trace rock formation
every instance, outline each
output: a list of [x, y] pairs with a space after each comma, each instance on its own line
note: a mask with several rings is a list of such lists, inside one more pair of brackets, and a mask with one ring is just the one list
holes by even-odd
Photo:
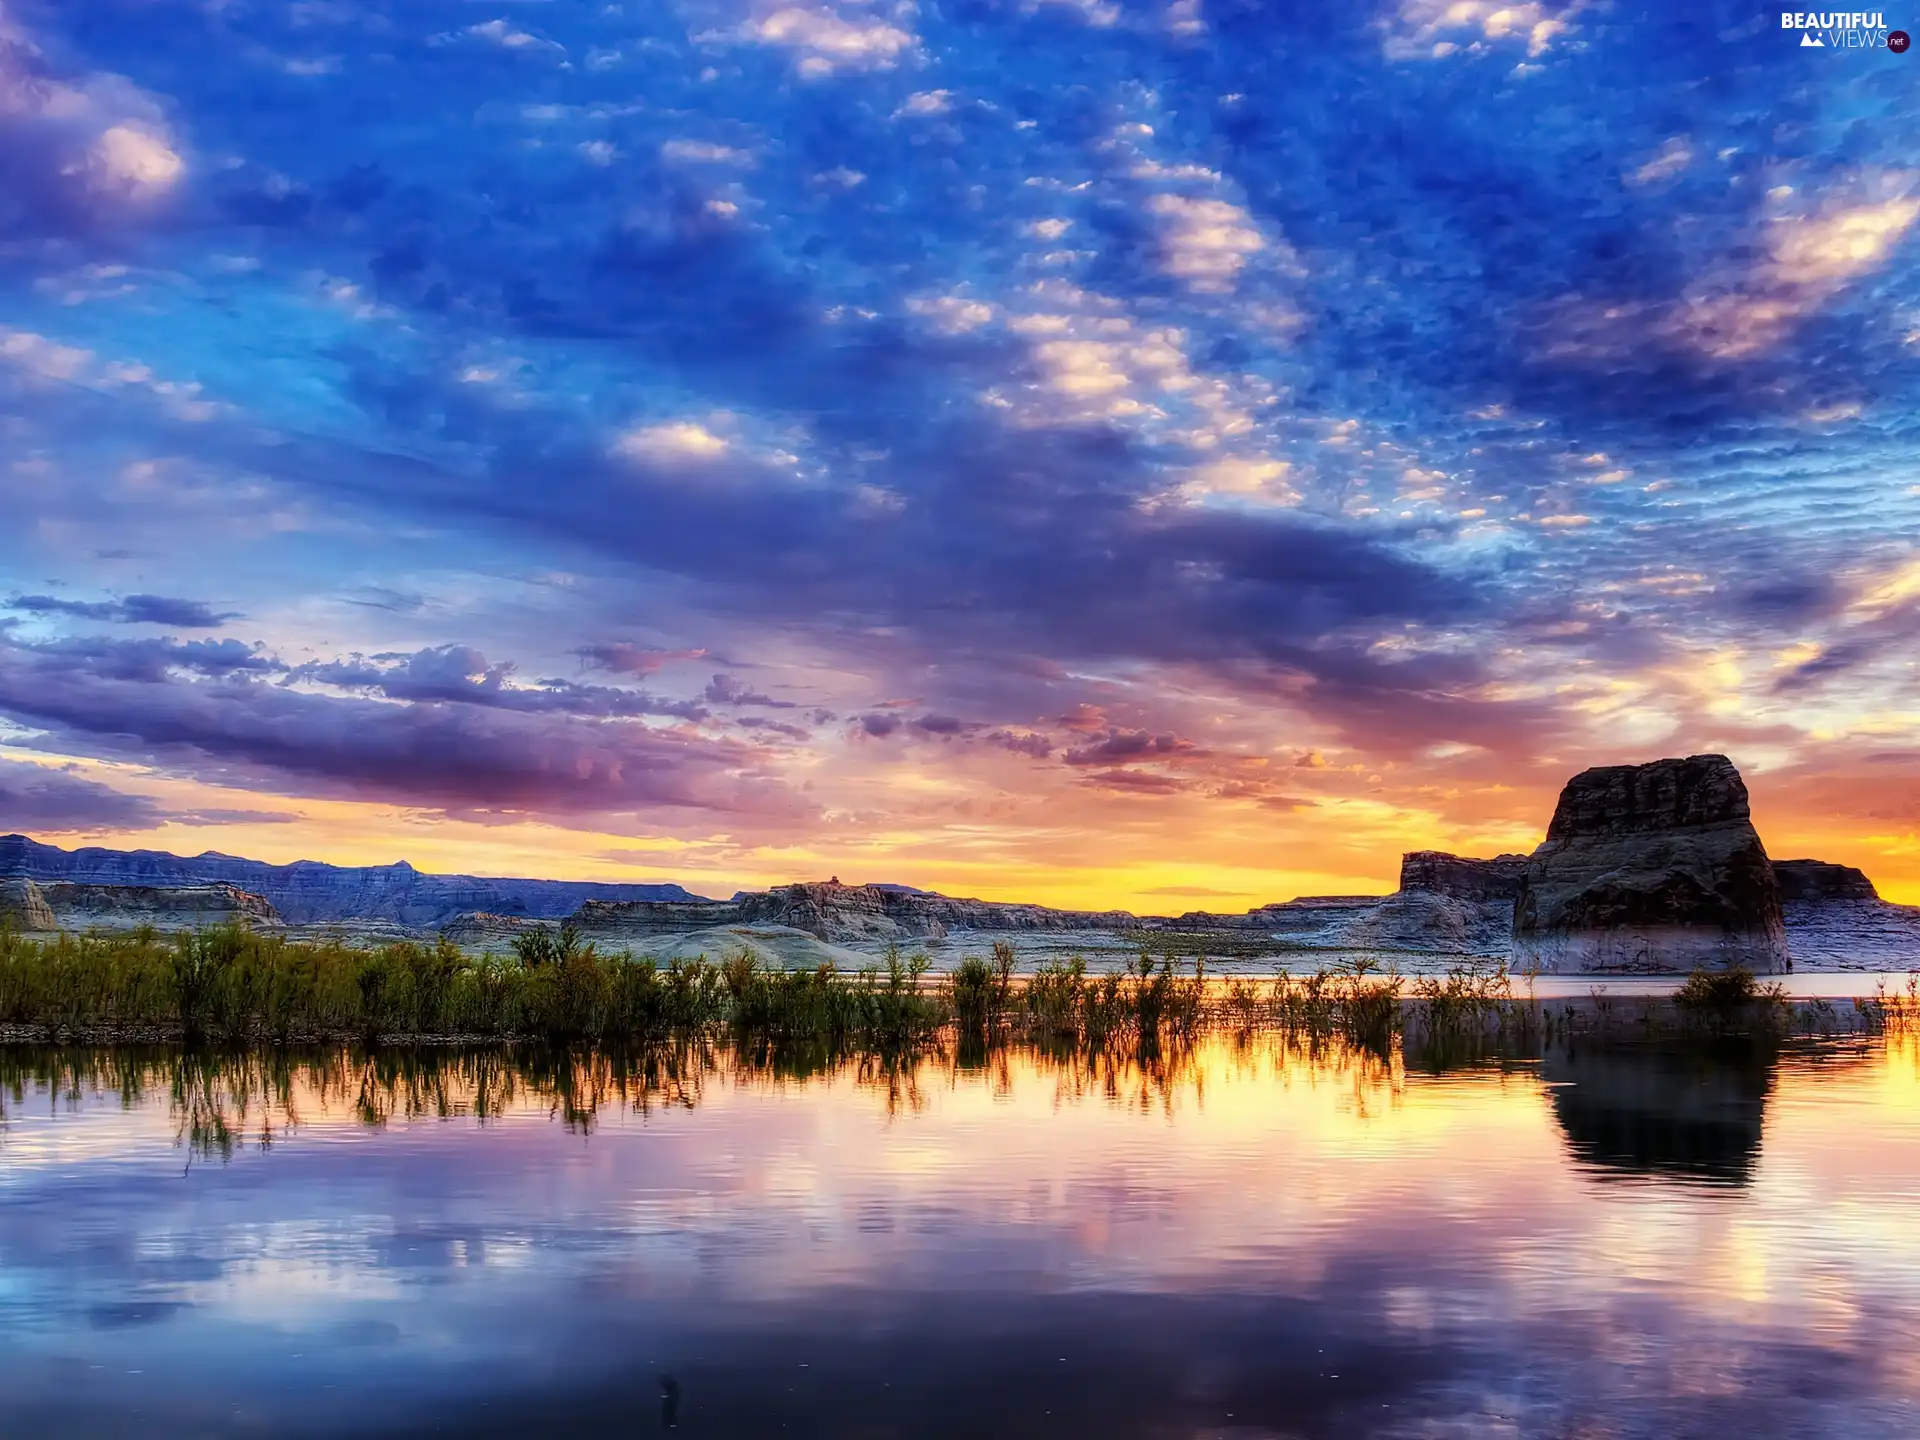
[[34, 881], [21, 877], [2, 877], [0, 881], [0, 924], [21, 932], [49, 932], [58, 928], [58, 923], [43, 891]]
[[559, 922], [516, 916], [504, 916], [482, 912], [472, 912], [455, 917], [441, 928], [440, 935], [465, 949], [485, 953], [503, 953], [511, 951], [519, 938], [535, 930], [557, 931]]
[[1528, 857], [1518, 854], [1503, 854], [1489, 860], [1463, 857], [1437, 851], [1415, 851], [1403, 855], [1399, 891], [1424, 891], [1474, 901], [1512, 901], [1518, 893]]
[[1866, 874], [1857, 868], [1810, 859], [1773, 861], [1772, 868], [1780, 889], [1783, 904], [1881, 899], [1876, 888]]
[[943, 937], [951, 930], [1033, 931], [1138, 929], [1146, 922], [1126, 911], [1080, 912], [952, 897], [886, 885], [843, 885], [837, 879], [781, 886], [764, 892], [742, 892], [732, 901], [684, 903], [588, 901], [568, 919], [585, 937], [613, 944], [649, 936], [737, 926], [771, 926], [799, 930], [824, 941], [881, 942]]
[[1778, 881], [1752, 824], [1747, 789], [1733, 764], [1723, 755], [1702, 755], [1641, 765], [1595, 768], [1575, 776], [1563, 789], [1544, 842], [1528, 859], [1512, 915], [1513, 962], [1517, 968], [1547, 971], [1673, 971], [1741, 965], [1761, 974], [1790, 968]]
[[1513, 902], [1526, 861], [1524, 856], [1504, 855], [1491, 859], [1468, 858], [1437, 851], [1415, 851], [1402, 857], [1400, 890], [1385, 896], [1306, 897], [1252, 911], [1246, 919], [1290, 948], [1313, 950], [1373, 950], [1424, 955], [1504, 957], [1509, 943]]
[[162, 930], [193, 929], [236, 922], [259, 928], [278, 927], [281, 918], [266, 898], [227, 884], [168, 886], [140, 885], [116, 886], [58, 881], [39, 886], [59, 928], [70, 930], [105, 929], [133, 929], [147, 924]]
[[1796, 966], [1843, 970], [1908, 970], [1920, 967], [1920, 908], [1883, 901], [1869, 877], [1856, 868], [1815, 860], [1776, 861], [1773, 867], [1781, 888], [1789, 949]]
[[677, 885], [593, 883], [531, 879], [503, 879], [422, 873], [404, 862], [377, 867], [338, 867], [308, 860], [282, 866], [210, 852], [191, 858], [153, 851], [119, 851], [92, 847], [68, 851], [17, 835], [0, 836], [0, 876], [22, 876], [43, 883], [60, 880], [105, 885], [188, 886], [224, 883], [267, 898], [288, 923], [298, 925], [347, 921], [386, 921], [425, 931], [436, 928], [463, 913], [476, 912], [558, 919], [589, 899], [622, 901], [699, 899]]

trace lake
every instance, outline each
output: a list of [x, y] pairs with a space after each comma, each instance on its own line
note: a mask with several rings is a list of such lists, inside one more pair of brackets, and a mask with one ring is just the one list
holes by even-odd
[[1420, 1437], [1913, 1436], [1920, 1428], [1920, 1048], [1898, 1035], [1773, 1046], [1579, 1047], [1434, 1073], [1400, 1056], [1217, 1035], [1172, 1056], [1093, 1058], [1021, 1050], [893, 1063], [709, 1052], [654, 1060], [418, 1052], [211, 1059], [164, 1053], [1, 1051], [0, 1433], [25, 1436], [350, 1435]]

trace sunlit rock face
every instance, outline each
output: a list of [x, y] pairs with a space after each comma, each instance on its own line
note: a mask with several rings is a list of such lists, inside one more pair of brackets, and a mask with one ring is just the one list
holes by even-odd
[[266, 898], [228, 884], [184, 885], [102, 885], [58, 880], [40, 886], [59, 928], [71, 930], [104, 929], [132, 929], [150, 925], [159, 930], [196, 929], [237, 922], [256, 928], [278, 927], [282, 919]]
[[22, 877], [0, 877], [0, 923], [17, 931], [34, 932], [53, 931], [56, 927], [56, 919], [43, 891], [33, 880]]
[[1789, 969], [1779, 882], [1752, 823], [1747, 790], [1735, 766], [1723, 755], [1702, 755], [1641, 765], [1594, 768], [1573, 777], [1562, 792], [1545, 840], [1527, 861], [1513, 913], [1512, 948], [1515, 967], [1549, 972], [1674, 971], [1741, 965], [1761, 974]]
[[943, 937], [955, 930], [1015, 931], [1132, 930], [1144, 923], [1132, 913], [1067, 911], [1029, 904], [991, 902], [878, 885], [842, 885], [837, 878], [824, 882], [802, 882], [761, 892], [740, 892], [730, 902], [674, 903], [615, 903], [590, 900], [568, 919], [583, 935], [602, 942], [715, 927], [768, 925], [801, 931], [825, 941], [882, 941]]

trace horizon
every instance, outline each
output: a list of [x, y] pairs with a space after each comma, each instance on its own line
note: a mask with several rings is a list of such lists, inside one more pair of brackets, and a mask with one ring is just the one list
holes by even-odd
[[1644, 21], [1583, 5], [1386, 0], [1336, 15], [1229, 0], [789, 7], [711, 0], [625, 11], [444, 1], [264, 8], [0, 2], [0, 429], [11, 523], [0, 536], [0, 826], [55, 844], [413, 866], [431, 873], [671, 884], [721, 896], [818, 873], [1074, 909], [1241, 909], [1288, 896], [1367, 893], [1414, 849], [1483, 857], [1535, 847], [1566, 778], [1588, 766], [1720, 751], [1742, 770], [1767, 852], [1859, 867], [1889, 900], [1920, 904], [1920, 768], [1912, 645], [1920, 620], [1920, 304], [1908, 292], [1920, 225], [1912, 56], [1799, 47], [1799, 33], [1732, 3]]

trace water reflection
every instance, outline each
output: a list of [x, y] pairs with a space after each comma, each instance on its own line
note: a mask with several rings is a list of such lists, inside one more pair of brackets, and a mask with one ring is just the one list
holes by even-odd
[[0, 1433], [838, 1436], [1660, 1436], [1732, 1429], [1754, 1436], [1911, 1436], [1920, 1369], [1920, 1242], [1906, 1220], [1920, 1194], [1920, 1059], [1907, 1038], [1761, 1052], [1581, 1050], [1409, 1070], [1399, 1055], [1219, 1035], [1151, 1053], [972, 1049], [895, 1057], [695, 1048], [644, 1053], [332, 1051], [286, 1056], [0, 1051]]
[[1576, 1160], [1600, 1170], [1738, 1185], [1751, 1181], [1760, 1150], [1767, 1102], [1779, 1061], [1778, 1047], [1744, 1039], [1689, 1046], [1580, 1046], [1549, 1049], [1541, 1073], [1550, 1086], [1553, 1110]]

